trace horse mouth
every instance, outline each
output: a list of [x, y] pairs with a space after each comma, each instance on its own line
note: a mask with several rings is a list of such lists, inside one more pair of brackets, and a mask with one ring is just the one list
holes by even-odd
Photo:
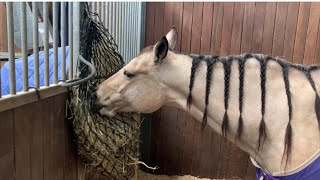
[[103, 115], [108, 116], [106, 117], [111, 117], [115, 116], [118, 111], [121, 111], [122, 108], [126, 106], [124, 105], [115, 107], [109, 106], [103, 106], [99, 111], [100, 114]]
[[107, 116], [108, 117], [112, 117], [116, 115], [116, 112], [113, 110], [109, 110], [109, 109], [105, 107], [99, 110], [100, 115]]

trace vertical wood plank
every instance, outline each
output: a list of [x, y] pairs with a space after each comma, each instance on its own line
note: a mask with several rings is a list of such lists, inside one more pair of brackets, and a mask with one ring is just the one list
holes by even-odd
[[304, 51], [306, 40], [308, 23], [309, 19], [311, 4], [310, 2], [301, 2], [300, 4], [298, 18], [297, 26], [297, 30], [295, 36], [295, 41], [293, 57], [293, 62], [302, 64], [303, 63]]
[[203, 8], [203, 12], [202, 17], [203, 17], [201, 37], [201, 46], [200, 53], [203, 54], [210, 54], [210, 42], [212, 31], [211, 26], [212, 28], [213, 10], [214, 2], [204, 2]]
[[149, 2], [147, 3], [146, 4], [146, 14], [147, 14], [146, 18], [145, 35], [146, 36], [145, 41], [145, 45], [148, 46], [153, 44], [154, 42], [153, 36], [154, 30], [155, 16], [154, 11], [155, 13], [155, 3], [153, 2]]
[[244, 14], [245, 4], [244, 2], [241, 2], [236, 4], [237, 8], [234, 9], [234, 14], [232, 30], [231, 41], [231, 54], [236, 54], [240, 53], [241, 47], [241, 41], [243, 25]]
[[30, 105], [29, 104], [29, 109], [31, 108], [36, 110], [32, 116], [34, 116], [30, 119], [31, 131], [31, 145], [30, 143], [31, 149], [31, 179], [34, 180], [42, 180], [43, 178], [43, 173], [44, 169], [43, 165], [43, 132], [42, 111], [42, 101], [38, 101], [34, 103]]
[[195, 2], [193, 6], [194, 6], [193, 11], [192, 21], [191, 38], [191, 52], [194, 53], [198, 54], [200, 53], [201, 45], [201, 38], [202, 26], [203, 16], [202, 18], [203, 12], [203, 2]]
[[29, 108], [28, 104], [23, 106], [21, 106], [14, 109], [14, 137], [15, 151], [16, 179], [26, 180], [31, 179], [31, 169], [30, 165], [31, 161], [30, 156], [30, 142], [31, 136], [30, 125], [31, 119], [34, 113], [38, 113], [37, 112], [34, 108]]
[[289, 2], [288, 9], [288, 14], [286, 24], [285, 36], [283, 54], [284, 58], [288, 60], [288, 61], [292, 61], [294, 44], [295, 36], [297, 27], [297, 23], [299, 8], [299, 3], [297, 2]]
[[173, 15], [173, 26], [175, 26], [177, 30], [178, 40], [176, 46], [176, 50], [179, 51], [181, 50], [182, 31], [183, 25], [182, 27], [183, 11], [183, 3], [181, 2], [176, 2], [175, 4], [174, 2]]
[[31, 132], [31, 128], [30, 124], [34, 114], [39, 112], [37, 111], [39, 110], [32, 108], [32, 104], [26, 104], [28, 105], [21, 106], [14, 109], [14, 133], [15, 153], [15, 157], [16, 179], [19, 180], [30, 180], [31, 178], [31, 170], [30, 163], [31, 165], [30, 148]]
[[221, 40], [222, 27], [223, 13], [223, 5], [225, 5], [221, 2], [217, 2], [214, 6], [213, 18], [212, 29], [211, 43], [211, 47], [210, 54], [220, 54]]
[[320, 64], [320, 25], [319, 23], [318, 28], [317, 42], [315, 55], [315, 59], [314, 63], [316, 64]]
[[3, 28], [0, 28], [0, 52], [7, 52], [8, 50], [7, 45], [8, 47], [7, 40], [8, 42], [7, 33], [7, 28], [6, 13], [6, 9], [5, 2], [0, 2], [0, 26]]
[[310, 15], [308, 26], [306, 41], [303, 64], [309, 65], [313, 64], [315, 56], [318, 31], [319, 22], [320, 14], [320, 3], [316, 2], [312, 2], [311, 6]]
[[[211, 167], [212, 163], [211, 160], [213, 152], [212, 147], [212, 137], [213, 132], [211, 128], [208, 126], [206, 126], [203, 131], [203, 133], [201, 139], [201, 148], [200, 167], [200, 173], [199, 175], [203, 177], [210, 177], [211, 169], [212, 169]], [[216, 133], [215, 135], [217, 136]]]
[[13, 135], [14, 130], [13, 121], [14, 123], [13, 114], [13, 110], [6, 110], [8, 111], [0, 112], [0, 140], [1, 144], [0, 153], [0, 173], [1, 179], [9, 180], [13, 180], [15, 179], [14, 158], [14, 133]]
[[230, 54], [231, 46], [232, 28], [233, 17], [234, 7], [234, 3], [228, 2], [229, 3], [224, 3], [223, 11], [224, 16], [223, 17], [222, 34], [220, 35], [222, 36], [221, 43], [221, 47], [220, 54], [223, 55], [228, 55]]
[[155, 18], [154, 35], [154, 43], [158, 42], [165, 34], [163, 32], [164, 18], [163, 20], [164, 14], [164, 2], [158, 2], [155, 4], [155, 8], [156, 7], [154, 11], [155, 11]]
[[189, 2], [185, 2], [183, 6], [183, 17], [182, 32], [181, 47], [181, 51], [184, 52], [190, 52], [191, 38], [192, 21], [193, 11], [193, 3]]
[[177, 133], [177, 137], [181, 143], [178, 147], [178, 151], [179, 153], [177, 155], [178, 160], [177, 165], [175, 169], [176, 174], [182, 174], [186, 172], [182, 171], [185, 169], [183, 168], [185, 164], [184, 158], [185, 144], [185, 140], [184, 131], [187, 119], [187, 115], [188, 116], [186, 112], [182, 110], [178, 109], [177, 112], [177, 124], [176, 129]]
[[52, 180], [56, 174], [56, 170], [54, 166], [54, 150], [53, 152], [54, 146], [53, 148], [54, 140], [53, 138], [54, 134], [54, 121], [53, 106], [54, 104], [53, 97], [51, 97], [42, 100], [43, 108], [42, 106], [43, 129], [44, 129], [43, 134], [43, 143], [44, 161], [44, 180]]
[[251, 2], [245, 4], [245, 8], [244, 15], [242, 36], [241, 45], [241, 53], [247, 53], [251, 52], [252, 46], [251, 48], [252, 37], [253, 27], [255, 12], [255, 3], [251, 3]]
[[173, 2], [164, 2], [164, 21], [163, 30], [164, 34], [162, 35], [164, 35], [168, 32], [169, 32], [173, 24], [173, 9], [174, 5]]
[[271, 2], [266, 5], [266, 12], [268, 13], [265, 13], [264, 30], [263, 34], [262, 51], [263, 54], [271, 55], [272, 51], [272, 47], [274, 28], [275, 19], [276, 9], [276, 4], [275, 2]]
[[278, 2], [277, 5], [276, 15], [273, 40], [272, 56], [282, 56], [283, 52], [285, 29], [286, 20], [288, 8], [288, 2]]
[[53, 110], [54, 120], [53, 129], [54, 133], [53, 134], [53, 138], [54, 162], [55, 174], [54, 179], [58, 180], [63, 179], [64, 175], [64, 169], [65, 153], [65, 149], [64, 134], [65, 136], [64, 129], [64, 123], [65, 111], [66, 105], [65, 107], [66, 99], [66, 94], [65, 93], [61, 94], [60, 94], [53, 97]]
[[[64, 171], [64, 179], [67, 180], [78, 180], [78, 156], [77, 158], [78, 151], [74, 138], [72, 120], [67, 117], [65, 117], [64, 120], [64, 126], [65, 136], [64, 140], [65, 144], [65, 152]], [[70, 115], [69, 108], [67, 113], [69, 115]]]
[[265, 17], [266, 3], [261, 2], [257, 2], [256, 4], [255, 13], [254, 23], [252, 39], [252, 53], [261, 53], [262, 44], [263, 38], [262, 40], [263, 34]]

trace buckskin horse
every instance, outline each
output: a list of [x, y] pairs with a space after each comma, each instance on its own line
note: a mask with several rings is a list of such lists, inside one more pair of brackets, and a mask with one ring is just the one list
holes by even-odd
[[152, 113], [164, 105], [178, 107], [188, 112], [198, 120], [202, 122], [202, 127], [207, 125], [219, 134], [223, 136], [249, 154], [253, 163], [256, 167], [256, 175], [257, 179], [313, 180], [320, 179], [320, 100], [319, 96], [320, 86], [320, 70], [318, 65], [308, 66], [293, 64], [281, 59], [259, 54], [247, 54], [228, 56], [185, 54], [174, 50], [177, 39], [176, 29], [172, 28], [169, 33], [153, 46], [146, 47], [129, 63], [115, 74], [100, 84], [96, 93], [100, 115], [114, 116], [117, 112], [133, 112]]

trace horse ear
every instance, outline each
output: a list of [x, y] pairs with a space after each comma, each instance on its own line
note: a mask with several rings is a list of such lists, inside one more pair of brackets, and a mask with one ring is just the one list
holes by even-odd
[[158, 41], [154, 47], [153, 54], [154, 52], [154, 62], [156, 63], [161, 62], [161, 60], [165, 58], [167, 54], [169, 47], [168, 41], [166, 37], [164, 36], [159, 42]]
[[177, 32], [175, 27], [172, 27], [170, 31], [167, 33], [166, 37], [168, 41], [169, 47], [171, 50], [174, 50], [176, 45], [177, 39]]

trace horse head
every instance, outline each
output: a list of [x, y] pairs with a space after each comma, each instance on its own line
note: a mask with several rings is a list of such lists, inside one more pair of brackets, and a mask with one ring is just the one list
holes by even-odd
[[113, 116], [117, 112], [129, 112], [133, 111], [137, 112], [148, 113], [153, 112], [160, 108], [167, 100], [166, 93], [167, 88], [163, 81], [160, 73], [163, 62], [168, 61], [174, 57], [174, 52], [172, 51], [175, 47], [177, 36], [176, 29], [172, 28], [166, 36], [165, 36], [153, 46], [146, 47], [133, 59], [124, 67], [115, 74], [100, 84], [97, 91], [97, 105], [99, 108], [100, 114], [104, 115]]

